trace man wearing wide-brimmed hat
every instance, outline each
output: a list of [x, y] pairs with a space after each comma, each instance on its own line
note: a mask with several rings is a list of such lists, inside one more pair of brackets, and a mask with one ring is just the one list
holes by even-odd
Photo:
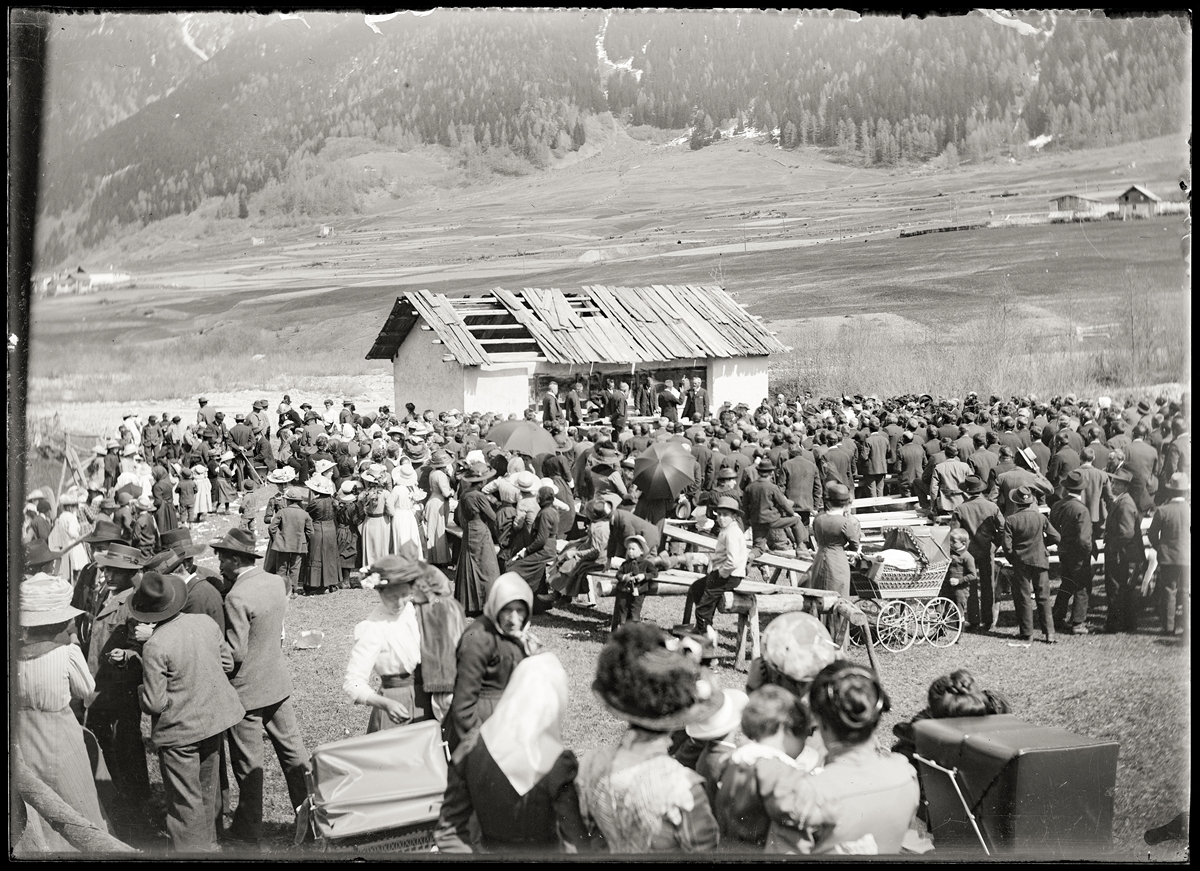
[[303, 488], [292, 486], [285, 490], [286, 506], [274, 514], [268, 528], [271, 540], [271, 548], [276, 557], [276, 573], [285, 580], [289, 599], [294, 597], [300, 580], [299, 573], [301, 560], [308, 551], [314, 532], [312, 516], [301, 506], [308, 499], [308, 492]]
[[1049, 596], [1049, 555], [1046, 546], [1059, 543], [1060, 536], [1057, 530], [1037, 509], [1033, 493], [1028, 487], [1018, 487], [1009, 494], [1009, 500], [1016, 509], [1014, 513], [1006, 517], [1003, 534], [1004, 548], [1012, 567], [1013, 575], [1011, 585], [1021, 641], [1030, 641], [1033, 636], [1035, 624], [1032, 600], [1035, 596], [1046, 643], [1052, 644], [1056, 641], [1052, 607]]
[[1162, 635], [1175, 636], [1177, 628], [1186, 639], [1190, 624], [1190, 506], [1187, 500], [1190, 494], [1190, 480], [1187, 472], [1175, 472], [1164, 486], [1168, 500], [1155, 511], [1147, 536], [1158, 557], [1157, 581]]
[[111, 774], [114, 788], [114, 803], [108, 810], [119, 837], [144, 836], [143, 828], [149, 821], [149, 781], [145, 750], [141, 735], [141, 713], [136, 692], [141, 680], [140, 645], [130, 631], [128, 601], [134, 590], [134, 578], [142, 568], [143, 558], [136, 548], [120, 543], [111, 543], [106, 552], [95, 556], [105, 581], [95, 599], [96, 609], [90, 618], [89, 627], [80, 637], [86, 637], [88, 666], [96, 681], [96, 692], [87, 709], [86, 725], [94, 733]]
[[284, 774], [292, 807], [299, 807], [307, 796], [305, 777], [310, 757], [302, 742], [291, 700], [292, 680], [280, 642], [287, 603], [284, 580], [255, 566], [258, 556], [254, 535], [235, 527], [210, 545], [218, 555], [222, 577], [231, 584], [225, 603], [227, 625], [226, 636], [233, 654], [234, 668], [230, 680], [247, 714], [231, 729], [231, 761], [240, 793], [229, 837], [257, 846], [262, 840], [264, 728], [270, 736]]
[[973, 475], [964, 480], [961, 488], [966, 500], [951, 512], [951, 527], [965, 530], [968, 536], [968, 550], [977, 566], [978, 582], [969, 589], [967, 618], [968, 628], [988, 632], [998, 622], [999, 606], [996, 596], [994, 555], [996, 545], [1002, 541], [1004, 518], [996, 504], [986, 497], [987, 486], [983, 478]]
[[175, 853], [212, 852], [218, 849], [216, 823], [220, 797], [219, 766], [221, 745], [225, 731], [241, 721], [245, 713], [237, 693], [225, 677], [234, 667], [231, 651], [219, 628], [207, 617], [183, 612], [189, 593], [184, 580], [176, 575], [147, 571], [129, 602], [130, 619], [154, 627], [143, 647], [143, 681], [138, 693], [141, 709], [151, 717], [151, 741], [158, 751], [167, 808], [167, 828]]
[[[1061, 535], [1059, 548], [1061, 584], [1053, 607], [1056, 624], [1063, 624], [1064, 630], [1073, 635], [1088, 635], [1086, 622], [1093, 571], [1091, 561], [1093, 538], [1091, 512], [1082, 499], [1086, 484], [1084, 476], [1078, 468], [1070, 471], [1062, 479], [1064, 495], [1053, 507], [1049, 516], [1049, 522]], [[1074, 602], [1068, 623], [1068, 607], [1073, 597]]]
[[1145, 558], [1140, 520], [1141, 514], [1130, 492], [1134, 474], [1122, 466], [1110, 474], [1110, 484], [1114, 497], [1108, 508], [1104, 531], [1105, 584], [1107, 604], [1105, 633], [1136, 632], [1138, 622], [1140, 581]]
[[692, 586], [692, 595], [697, 604], [695, 611], [695, 634], [708, 637], [715, 646], [716, 634], [711, 625], [718, 604], [726, 591], [734, 589], [745, 579], [749, 554], [744, 534], [737, 521], [743, 517], [743, 511], [737, 501], [729, 497], [720, 497], [714, 506], [719, 532], [710, 560], [710, 572]]

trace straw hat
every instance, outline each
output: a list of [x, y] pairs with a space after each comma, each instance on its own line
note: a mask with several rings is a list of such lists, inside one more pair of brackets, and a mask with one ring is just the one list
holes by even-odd
[[268, 483], [283, 485], [289, 484], [296, 479], [296, 472], [294, 468], [290, 466], [286, 466], [273, 470], [267, 475], [266, 479]]
[[723, 701], [721, 707], [708, 719], [702, 722], [689, 724], [685, 728], [686, 734], [691, 738], [702, 741], [716, 740], [725, 737], [740, 727], [742, 714], [748, 702], [748, 696], [744, 691], [736, 689], [722, 689]]
[[148, 495], [144, 494], [135, 499], [134, 506], [140, 511], [149, 511], [154, 509], [154, 503]]
[[1190, 480], [1188, 474], [1183, 472], [1178, 472], [1173, 474], [1165, 485], [1165, 489], [1170, 492], [1178, 494], [1186, 493], [1190, 491]]
[[227, 461], [235, 459], [235, 453], [231, 450], [224, 452], [220, 458], [222, 462]]
[[52, 625], [66, 622], [84, 612], [71, 606], [73, 590], [70, 584], [64, 579], [45, 573], [37, 573], [20, 584], [20, 612], [19, 621], [21, 626], [33, 626]]
[[777, 617], [764, 628], [761, 641], [762, 653], [765, 665], [770, 669], [794, 681], [805, 682], [811, 681], [821, 669], [835, 661], [839, 655], [839, 649], [820, 620], [805, 612], [791, 612]]
[[355, 484], [353, 480], [344, 480], [341, 485], [337, 495], [338, 500], [344, 502], [355, 502], [357, 499], [357, 494], [355, 491]]
[[187, 599], [187, 586], [183, 578], [172, 574], [164, 574], [154, 571], [147, 571], [128, 602], [129, 614], [135, 620], [146, 623], [157, 623], [172, 618], [181, 611]]
[[721, 496], [713, 506], [715, 511], [727, 511], [740, 516], [744, 515], [740, 504], [736, 498], [729, 496]]
[[290, 502], [295, 502], [304, 501], [308, 495], [305, 488], [293, 486], [287, 488], [285, 492], [285, 499]]
[[451, 461], [447, 451], [440, 449], [433, 452], [429, 460], [429, 464], [436, 468], [442, 468], [451, 466]]
[[330, 460], [323, 459], [319, 459], [314, 461], [315, 470], [317, 475], [322, 475], [336, 467], [336, 463]]
[[532, 493], [536, 491], [539, 485], [539, 480], [533, 472], [527, 470], [522, 472], [518, 473], [514, 482], [519, 491], [523, 493]]
[[130, 443], [125, 446], [122, 450], [122, 456], [129, 457], [136, 456], [138, 452], [137, 448], [134, 444]]
[[332, 480], [322, 475], [315, 475], [307, 480], [304, 486], [317, 493], [328, 496], [332, 496], [335, 492]]

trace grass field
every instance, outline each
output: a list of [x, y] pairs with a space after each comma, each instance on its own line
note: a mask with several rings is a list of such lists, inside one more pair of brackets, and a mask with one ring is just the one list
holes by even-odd
[[[1141, 838], [1145, 829], [1167, 821], [1190, 803], [1190, 651], [1179, 643], [1158, 637], [1148, 616], [1137, 635], [1063, 637], [1057, 645], [1012, 646], [1017, 631], [1010, 601], [1004, 607], [999, 631], [986, 636], [965, 634], [957, 645], [943, 650], [920, 644], [902, 653], [880, 652], [881, 677], [892, 699], [892, 711], [885, 715], [878, 733], [888, 747], [892, 742], [891, 727], [922, 709], [929, 682], [956, 667], [969, 668], [982, 685], [1006, 693], [1018, 716], [1036, 724], [1062, 728], [1093, 739], [1118, 741], [1119, 750], [1112, 861], [1177, 860], [1183, 856], [1179, 843], [1147, 848]], [[375, 593], [352, 590], [318, 597], [299, 598], [289, 603], [285, 646], [295, 688], [293, 697], [304, 742], [309, 749], [365, 731], [370, 709], [352, 705], [341, 689], [355, 625], [376, 605]], [[612, 600], [603, 600], [596, 611], [574, 606], [535, 618], [535, 632], [562, 661], [570, 678], [571, 695], [563, 733], [565, 744], [578, 753], [615, 741], [624, 727], [604, 711], [590, 691], [597, 654], [606, 638]], [[268, 834], [274, 849], [288, 849], [293, 833], [284, 783], [276, 760], [268, 753], [266, 772]], [[666, 627], [680, 621], [683, 598], [648, 599], [644, 617]], [[224, 532], [226, 518], [216, 517], [192, 531], [196, 541], [212, 541]], [[718, 615], [717, 624], [725, 654], [732, 652], [736, 619]], [[323, 645], [309, 651], [292, 645], [302, 630], [322, 630]], [[716, 668], [723, 686], [742, 687], [745, 675], [732, 669], [731, 661]], [[1092, 627], [1102, 625], [1103, 595], [1092, 608]], [[848, 657], [866, 664], [865, 652], [851, 648]], [[200, 562], [216, 568], [210, 551]]]
[[[839, 166], [811, 150], [788, 152], [738, 139], [696, 152], [635, 140], [616, 128], [595, 141], [591, 156], [535, 176], [461, 188], [423, 187], [401, 205], [385, 195], [323, 240], [313, 227], [279, 228], [177, 217], [148, 227], [94, 258], [135, 275], [137, 288], [37, 301], [33, 307], [30, 407], [45, 409], [63, 401], [176, 399], [222, 388], [295, 386], [310, 377], [339, 376], [351, 379], [388, 370], [363, 359], [399, 290], [418, 286], [453, 294], [496, 287], [721, 283], [777, 330], [793, 352], [772, 361], [778, 384], [854, 392], [1116, 392], [1162, 382], [1190, 380], [1190, 292], [1179, 240], [1186, 230], [1179, 215], [1131, 222], [1016, 226], [1030, 216], [1045, 216], [1050, 196], [1069, 190], [1139, 181], [1165, 195], [1191, 180], [1184, 146], [1167, 139], [1087, 152], [1039, 155], [1016, 165], [997, 163], [932, 173], [925, 166], [885, 171]], [[1007, 220], [1014, 226], [899, 238], [902, 230]], [[1074, 328], [1112, 323], [1110, 338], [1073, 343]], [[265, 236], [266, 245], [251, 247], [249, 236]]]

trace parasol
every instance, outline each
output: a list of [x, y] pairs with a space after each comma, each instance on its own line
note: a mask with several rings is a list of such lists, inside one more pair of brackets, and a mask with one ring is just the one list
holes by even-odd
[[488, 438], [496, 443], [502, 450], [519, 453], [533, 457], [546, 453], [554, 453], [557, 446], [552, 435], [539, 424], [529, 421], [506, 421], [491, 428], [488, 433]]
[[689, 452], [677, 444], [657, 443], [651, 445], [635, 459], [633, 482], [645, 497], [652, 499], [675, 499], [687, 485], [693, 482], [695, 461]]

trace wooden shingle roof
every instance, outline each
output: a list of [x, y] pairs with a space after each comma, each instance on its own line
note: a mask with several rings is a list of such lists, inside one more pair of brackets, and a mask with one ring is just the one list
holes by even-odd
[[533, 288], [511, 291], [496, 287], [482, 296], [449, 297], [424, 290], [402, 292], [366, 359], [391, 359], [413, 328], [422, 320], [455, 360], [468, 366], [495, 362], [496, 355], [519, 356], [565, 364], [658, 362], [672, 359], [764, 356], [785, 349], [757, 317], [749, 314], [728, 292], [716, 285], [655, 285], [640, 287], [584, 286], [580, 292]]

